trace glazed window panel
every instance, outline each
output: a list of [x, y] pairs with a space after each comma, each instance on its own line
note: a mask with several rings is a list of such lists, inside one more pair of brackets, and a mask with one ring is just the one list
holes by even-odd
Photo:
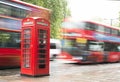
[[99, 25], [96, 30], [96, 31], [101, 32], [105, 32], [105, 28], [106, 27], [102, 26]]
[[8, 5], [7, 5], [0, 3], [0, 14], [3, 15], [15, 17], [20, 18], [25, 18], [30, 12], [30, 11], [19, 8]]
[[111, 33], [114, 35], [118, 35], [118, 31], [114, 29], [112, 29]]
[[90, 30], [96, 30], [97, 26], [95, 24], [89, 23], [86, 22], [85, 27], [85, 29]]
[[12, 32], [0, 31], [0, 47], [3, 48], [20, 48], [20, 33], [14, 32]]
[[109, 28], [105, 28], [105, 33], [107, 33], [111, 34], [111, 29]]

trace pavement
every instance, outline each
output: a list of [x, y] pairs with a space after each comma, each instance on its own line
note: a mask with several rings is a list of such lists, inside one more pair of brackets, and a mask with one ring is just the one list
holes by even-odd
[[0, 82], [120, 82], [120, 63], [112, 63], [96, 64], [87, 65], [71, 64], [65, 64], [54, 61], [51, 61], [50, 64], [50, 74], [49, 76], [33, 77], [21, 76], [20, 74], [20, 70], [19, 68], [15, 69], [10, 69], [0, 70]]

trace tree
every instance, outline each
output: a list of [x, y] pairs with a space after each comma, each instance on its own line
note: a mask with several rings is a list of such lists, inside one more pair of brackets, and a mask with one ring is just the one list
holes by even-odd
[[67, 1], [65, 0], [21, 0], [23, 1], [34, 4], [35, 5], [41, 6], [46, 8], [51, 9], [52, 13], [51, 11], [51, 19], [50, 17], [51, 25], [51, 38], [60, 38], [59, 35], [60, 37], [60, 32], [61, 24], [63, 20], [66, 16], [70, 16], [70, 12], [68, 8], [67, 7]]

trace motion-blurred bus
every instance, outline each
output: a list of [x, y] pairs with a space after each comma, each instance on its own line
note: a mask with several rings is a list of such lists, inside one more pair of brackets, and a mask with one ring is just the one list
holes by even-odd
[[59, 56], [58, 59], [66, 63], [93, 63], [110, 62], [119, 62], [120, 60], [120, 28], [117, 28], [103, 24], [91, 21], [75, 21], [68, 19], [66, 19], [62, 24], [62, 38], [63, 36], [62, 45], [62, 52]]
[[21, 22], [23, 18], [30, 17], [42, 17], [48, 20], [49, 20], [50, 14], [50, 10], [42, 7], [40, 7], [17, 0], [0, 0], [0, 68], [12, 67], [16, 67], [20, 66], [20, 56], [21, 52], [20, 47], [20, 38], [21, 26]]

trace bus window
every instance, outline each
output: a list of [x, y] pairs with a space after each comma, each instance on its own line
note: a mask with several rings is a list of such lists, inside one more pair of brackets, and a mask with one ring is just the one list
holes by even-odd
[[103, 48], [104, 44], [103, 42], [98, 42], [90, 41], [89, 44], [89, 50], [92, 51], [103, 51], [104, 50], [104, 46]]
[[104, 51], [120, 51], [120, 45], [118, 44], [113, 43], [105, 42]]
[[94, 24], [87, 22], [86, 21], [85, 28], [85, 29], [90, 30], [95, 30], [97, 26]]
[[105, 33], [111, 34], [111, 28], [105, 28]]
[[20, 48], [20, 33], [10, 32], [8, 32], [0, 31], [0, 47], [3, 48]]
[[0, 2], [0, 14], [13, 17], [22, 18], [26, 17], [30, 11], [23, 9], [15, 7], [9, 5], [1, 4]]
[[114, 29], [112, 29], [111, 32], [111, 34], [116, 35], [118, 35], [118, 31]]
[[101, 32], [105, 32], [105, 28], [106, 27], [102, 26], [99, 25], [96, 30], [96, 31]]

